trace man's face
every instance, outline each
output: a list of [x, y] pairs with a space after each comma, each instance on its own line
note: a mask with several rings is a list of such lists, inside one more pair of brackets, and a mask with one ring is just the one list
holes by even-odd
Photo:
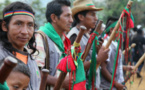
[[7, 32], [7, 36], [9, 41], [12, 45], [13, 47], [19, 50], [24, 49], [22, 48], [26, 45], [24, 44], [27, 44], [32, 37], [34, 32], [34, 21], [32, 17], [27, 15], [14, 15], [16, 16], [12, 16], [11, 20], [8, 26], [8, 29], [4, 30]]
[[26, 90], [26, 89], [28, 86], [30, 79], [30, 78], [22, 73], [18, 72], [11, 72], [6, 81], [7, 81], [8, 86], [10, 90]]
[[73, 23], [72, 15], [71, 8], [67, 6], [63, 6], [62, 9], [62, 14], [59, 16], [61, 17], [56, 20], [57, 27], [59, 28], [59, 31], [60, 29], [63, 33], [65, 31], [69, 31], [71, 27], [72, 21]]
[[96, 11], [89, 11], [86, 15], [83, 21], [82, 21], [85, 26], [89, 29], [92, 28], [90, 29], [95, 28], [95, 26], [97, 19], [96, 15]]

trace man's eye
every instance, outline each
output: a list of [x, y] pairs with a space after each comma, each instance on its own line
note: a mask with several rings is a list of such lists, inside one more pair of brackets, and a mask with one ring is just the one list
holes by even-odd
[[20, 21], [19, 23], [18, 21], [17, 25], [21, 25]]
[[34, 25], [32, 24], [28, 24], [29, 27], [34, 27]]
[[14, 85], [16, 86], [12, 86], [16, 89], [20, 88], [19, 87], [19, 86]]

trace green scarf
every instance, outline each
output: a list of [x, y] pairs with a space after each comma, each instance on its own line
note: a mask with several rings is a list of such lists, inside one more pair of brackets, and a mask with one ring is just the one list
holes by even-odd
[[55, 30], [51, 23], [47, 22], [49, 23], [47, 23], [43, 26], [42, 26], [38, 29], [43, 32], [56, 44], [61, 52], [64, 52], [64, 46], [63, 42], [61, 38]]

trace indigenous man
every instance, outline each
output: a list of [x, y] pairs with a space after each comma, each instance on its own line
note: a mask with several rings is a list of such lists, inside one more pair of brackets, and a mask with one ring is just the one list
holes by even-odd
[[[86, 33], [83, 36], [80, 43], [81, 47], [81, 51], [83, 52], [87, 43], [87, 42], [89, 38], [89, 33], [88, 33], [91, 29], [95, 28], [96, 23], [97, 19], [96, 15], [96, 11], [99, 11], [103, 9], [99, 8], [96, 8], [93, 3], [92, 0], [75, 0], [74, 3], [72, 10], [72, 15], [74, 19], [73, 26], [73, 28], [71, 30], [67, 35], [68, 39], [69, 37], [71, 41], [71, 44], [73, 44], [79, 32], [80, 26], [82, 26], [82, 25], [86, 27], [87, 29]], [[103, 61], [107, 59], [107, 55], [108, 49], [107, 50], [103, 51], [105, 50], [101, 50], [98, 55], [96, 61], [97, 59], [97, 63]], [[85, 70], [88, 70], [90, 67], [90, 62], [92, 55], [92, 51], [90, 51], [88, 56], [87, 57], [85, 63], [84, 61], [84, 66]]]
[[[35, 23], [34, 18], [35, 20], [34, 13], [34, 12], [30, 6], [24, 3], [20, 2], [14, 2], [4, 8], [3, 13], [3, 18], [0, 22], [1, 22], [0, 27], [0, 60], [4, 59], [5, 57], [10, 56], [14, 57], [26, 64], [29, 67], [31, 75], [30, 76], [30, 80], [28, 90], [39, 90], [41, 78], [40, 77], [39, 70], [37, 65], [35, 61], [36, 60], [33, 60], [31, 55], [37, 51], [35, 42], [34, 31], [35, 27]], [[25, 45], [30, 49], [31, 49], [31, 53], [26, 50]]]
[[[109, 90], [111, 82], [111, 80], [112, 76], [111, 76], [113, 72], [113, 66], [115, 59], [115, 55], [117, 51], [117, 45], [118, 45], [116, 41], [112, 41], [110, 47], [109, 45], [110, 50], [109, 53], [109, 57], [106, 61], [102, 62], [101, 67], [101, 75], [102, 73], [101, 85], [100, 85], [103, 90], [106, 89], [104, 90]], [[122, 59], [121, 50], [119, 50], [120, 53], [118, 62], [118, 66], [116, 72], [117, 70], [115, 77], [115, 81], [114, 85], [113, 90], [122, 90], [125, 86], [122, 84], [121, 84], [124, 80], [123, 74], [123, 70], [129, 71], [133, 70], [133, 67], [131, 66], [123, 66], [122, 63]], [[117, 23], [118, 19], [114, 17], [110, 17], [110, 19], [109, 17], [106, 24], [106, 28], [105, 33], [109, 36], [105, 37], [105, 39], [103, 44], [105, 47], [107, 43], [114, 28]], [[115, 40], [117, 37], [116, 35]]]
[[[59, 62], [60, 57], [64, 57], [66, 53], [66, 48], [70, 46], [70, 43], [65, 43], [64, 45], [64, 42], [70, 42], [68, 38], [65, 35], [65, 33], [69, 31], [72, 23], [73, 22], [71, 10], [70, 6], [71, 4], [69, 0], [54, 0], [47, 4], [46, 13], [46, 15], [47, 23], [43, 26], [39, 28], [39, 32], [40, 31], [44, 33], [46, 38], [47, 38], [47, 42], [44, 42], [42, 36], [39, 34], [36, 35], [37, 41], [36, 39], [37, 45], [37, 49], [39, 50], [39, 54], [36, 58], [36, 59], [38, 66], [42, 68], [48, 65], [44, 62], [48, 61], [49, 63], [49, 70], [50, 72], [47, 79], [47, 85], [55, 86], [57, 80], [58, 72], [56, 72], [56, 67]], [[63, 85], [61, 86], [64, 88], [68, 88], [68, 83], [69, 79], [67, 80], [65, 80]], [[45, 51], [46, 49], [49, 50], [49, 60], [45, 60], [47, 56]], [[48, 47], [44, 47], [46, 46], [47, 43], [48, 45]], [[44, 43], [46, 44], [43, 44]]]

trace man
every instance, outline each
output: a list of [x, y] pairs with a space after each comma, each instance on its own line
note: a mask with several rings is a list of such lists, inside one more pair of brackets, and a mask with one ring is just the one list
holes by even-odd
[[[143, 35], [143, 31], [140, 27], [138, 30], [137, 28], [137, 34], [133, 36], [133, 38], [131, 42], [131, 43], [135, 43], [136, 45], [134, 49], [133, 60], [135, 63], [136, 64], [140, 58], [144, 53], [143, 45], [145, 45], [145, 39]], [[141, 77], [140, 73], [143, 66], [143, 62], [139, 67], [138, 69], [137, 76], [138, 78], [142, 78]]]
[[[81, 47], [81, 49], [82, 53], [85, 49], [86, 44], [87, 46], [87, 42], [89, 38], [89, 33], [88, 33], [91, 29], [95, 28], [96, 23], [97, 19], [96, 15], [96, 11], [99, 11], [103, 9], [99, 8], [96, 8], [91, 0], [75, 0], [74, 3], [72, 10], [72, 15], [74, 19], [73, 26], [73, 27], [69, 33], [67, 35], [68, 39], [69, 37], [71, 41], [71, 44], [73, 44], [79, 32], [80, 26], [82, 26], [82, 25], [86, 27], [87, 29], [87, 30], [83, 36], [80, 43]], [[97, 63], [101, 63], [100, 62], [105, 60], [107, 59], [107, 55], [108, 49], [107, 50], [103, 51], [105, 50], [100, 50], [100, 53], [99, 51], [96, 61], [97, 59]], [[88, 70], [90, 67], [90, 62], [92, 55], [92, 50], [90, 50], [89, 55], [87, 57], [85, 63], [84, 61], [84, 66], [85, 70]]]
[[[26, 64], [29, 67], [31, 75], [30, 76], [30, 80], [28, 90], [39, 90], [41, 78], [40, 77], [39, 70], [35, 61], [36, 60], [33, 60], [31, 55], [37, 51], [36, 47], [35, 46], [35, 39], [34, 35], [35, 23], [34, 18], [35, 20], [34, 13], [34, 12], [30, 6], [24, 3], [20, 2], [14, 2], [4, 8], [3, 13], [3, 19], [1, 20], [0, 35], [0, 60], [3, 60], [5, 57], [10, 56], [14, 57]], [[25, 47], [25, 44], [31, 51], [32, 52], [28, 52]]]
[[[60, 57], [64, 57], [66, 53], [65, 54], [66, 50], [64, 47], [68, 47], [69, 45], [68, 43], [68, 46], [63, 43], [64, 42], [67, 40], [70, 41], [66, 38], [65, 33], [69, 31], [70, 28], [73, 21], [72, 17], [72, 13], [70, 8], [70, 4], [71, 5], [69, 0], [54, 0], [47, 4], [46, 12], [46, 16], [47, 22], [44, 26], [40, 27], [39, 31], [43, 32], [44, 33], [46, 38], [47, 38], [48, 44], [47, 42], [43, 42], [42, 36], [39, 34], [36, 35], [37, 41], [36, 39], [37, 45], [37, 49], [39, 50], [39, 54], [36, 58], [37, 63], [39, 67], [43, 68], [46, 64], [45, 62], [46, 54], [45, 49], [49, 49], [49, 60], [46, 61], [49, 61], [49, 70], [50, 72], [47, 79], [47, 85], [49, 85], [54, 86], [56, 83], [58, 75], [59, 75], [57, 71], [56, 73], [56, 67], [59, 62]], [[69, 79], [67, 80], [65, 80], [63, 85], [62, 86], [63, 88], [67, 88], [68, 90], [68, 83]], [[48, 45], [48, 47], [44, 47], [46, 46], [47, 43]], [[46, 44], [43, 44], [44, 43]]]
[[[113, 71], [113, 66], [115, 59], [115, 55], [117, 51], [116, 52], [117, 48], [117, 43], [116, 41], [112, 41], [110, 46], [109, 47], [110, 50], [109, 53], [108, 59], [106, 61], [102, 62], [101, 67], [101, 75], [102, 73], [101, 85], [100, 85], [103, 90], [106, 89], [104, 90], [109, 90], [111, 82], [112, 75]], [[125, 86], [121, 84], [124, 80], [123, 74], [123, 70], [128, 71], [134, 70], [133, 69], [133, 67], [131, 66], [123, 66], [122, 63], [122, 59], [121, 50], [119, 50], [120, 53], [119, 57], [117, 71], [116, 69], [117, 73], [116, 71], [115, 81], [114, 85], [113, 90], [122, 90]], [[110, 17], [110, 19], [109, 17], [106, 24], [106, 28], [105, 33], [108, 35], [104, 41], [103, 45], [106, 46], [107, 43], [114, 28], [116, 24], [118, 19], [114, 17]], [[118, 37], [113, 38], [115, 39]]]

